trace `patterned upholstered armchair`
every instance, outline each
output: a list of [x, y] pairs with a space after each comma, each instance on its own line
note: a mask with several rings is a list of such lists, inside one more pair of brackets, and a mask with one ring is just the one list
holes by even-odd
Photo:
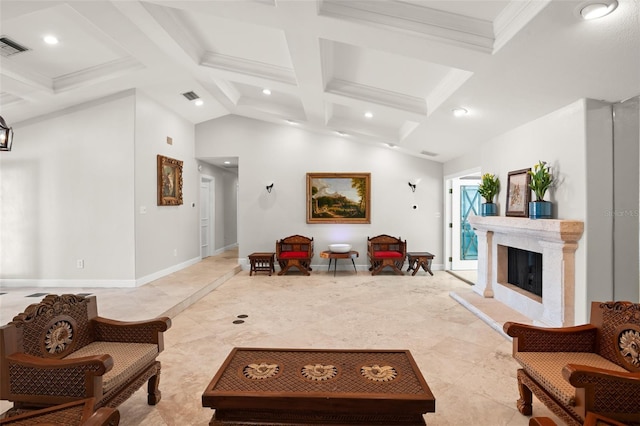
[[504, 331], [513, 338], [513, 357], [523, 367], [517, 371], [517, 376], [520, 398], [516, 404], [523, 415], [532, 415], [532, 393], [556, 415], [568, 425], [584, 425], [588, 413], [607, 417], [623, 423], [640, 424], [640, 305], [629, 302], [593, 302], [591, 308], [590, 324], [560, 328], [544, 328], [508, 322], [504, 324]]
[[61, 404], [86, 398], [95, 398], [95, 408], [105, 407], [116, 407], [148, 381], [148, 403], [154, 406], [160, 399], [161, 395], [158, 387], [160, 372], [160, 363], [156, 358], [163, 349], [163, 334], [171, 325], [170, 318], [163, 317], [148, 321], [124, 322], [102, 318], [97, 315], [96, 296], [86, 297], [78, 295], [52, 295], [47, 296], [39, 303], [31, 305], [8, 324], [0, 328], [0, 398], [14, 402], [14, 409], [49, 406]]
[[94, 397], [55, 406], [36, 410], [29, 410], [25, 412], [8, 417], [0, 418], [0, 425], [15, 426], [117, 426], [119, 423], [120, 415], [117, 409], [105, 407], [102, 407], [94, 411], [95, 401]]
[[377, 275], [384, 267], [391, 267], [396, 274], [403, 275], [402, 268], [404, 264], [407, 253], [406, 246], [406, 240], [404, 241], [399, 237], [393, 237], [383, 234], [371, 238], [367, 237], [367, 243], [368, 257], [370, 264], [370, 270], [372, 275]]
[[311, 267], [311, 263], [314, 253], [314, 247], [313, 238], [309, 238], [301, 235], [293, 235], [280, 240], [276, 242], [276, 258], [281, 269], [278, 275], [283, 275], [292, 267], [296, 268], [305, 275], [310, 275]]

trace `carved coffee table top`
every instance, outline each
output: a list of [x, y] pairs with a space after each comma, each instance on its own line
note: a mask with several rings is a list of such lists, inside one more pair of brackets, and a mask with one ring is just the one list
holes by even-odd
[[234, 348], [231, 352], [202, 395], [202, 406], [218, 409], [269, 410], [305, 410], [353, 413], [426, 413], [435, 411], [435, 399], [409, 351], [405, 350], [343, 350]]

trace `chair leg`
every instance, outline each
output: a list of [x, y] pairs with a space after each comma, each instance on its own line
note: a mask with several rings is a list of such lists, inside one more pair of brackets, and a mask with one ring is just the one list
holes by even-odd
[[528, 416], [532, 415], [532, 392], [522, 381], [518, 373], [518, 386], [520, 397], [517, 401], [517, 408], [520, 413], [524, 415]]
[[161, 399], [161, 391], [159, 390], [160, 372], [160, 366], [158, 366], [158, 369], [155, 375], [149, 378], [148, 383], [148, 405], [156, 405]]

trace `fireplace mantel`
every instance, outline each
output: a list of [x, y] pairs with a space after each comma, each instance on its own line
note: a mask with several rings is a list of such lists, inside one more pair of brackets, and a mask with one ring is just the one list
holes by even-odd
[[583, 221], [548, 219], [532, 219], [516, 217], [492, 216], [470, 216], [468, 219], [470, 223], [475, 229], [494, 232], [495, 233], [513, 233], [525, 236], [529, 236], [544, 240], [557, 242], [576, 243], [581, 237], [583, 233], [584, 225]]
[[[473, 291], [483, 296], [494, 298], [532, 319], [535, 324], [556, 327], [568, 326], [574, 324], [575, 258], [575, 252], [584, 229], [583, 221], [546, 219], [531, 220], [527, 218], [496, 216], [470, 216], [468, 220], [475, 230], [478, 238], [478, 279]], [[535, 297], [506, 282], [506, 247], [513, 247], [543, 254], [542, 297]]]

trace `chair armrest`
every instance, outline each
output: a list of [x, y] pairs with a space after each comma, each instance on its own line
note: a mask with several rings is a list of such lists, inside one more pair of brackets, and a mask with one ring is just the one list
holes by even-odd
[[577, 388], [584, 388], [585, 396], [585, 407], [587, 411], [614, 413], [637, 413], [640, 396], [640, 373], [622, 372], [576, 364], [567, 364], [562, 371], [563, 377], [573, 386]]
[[167, 317], [161, 317], [150, 320], [130, 322], [116, 320], [99, 317], [95, 317], [90, 321], [94, 334], [95, 341], [104, 341], [134, 343], [152, 343], [162, 346], [162, 333], [168, 330], [171, 326], [171, 319]]
[[108, 354], [90, 356], [72, 359], [46, 359], [23, 353], [15, 353], [6, 357], [9, 374], [7, 378], [9, 393], [15, 395], [45, 395], [67, 397], [94, 397], [96, 388], [95, 381], [113, 368], [113, 358]]
[[514, 338], [514, 351], [523, 352], [595, 352], [597, 333], [597, 329], [593, 324], [588, 324], [577, 326], [557, 328], [547, 328], [511, 322], [506, 322], [503, 327], [505, 333]]
[[83, 423], [82, 422], [82, 426], [97, 426], [118, 425], [120, 418], [120, 414], [118, 410], [113, 408], [105, 407], [101, 407], [90, 417]]

